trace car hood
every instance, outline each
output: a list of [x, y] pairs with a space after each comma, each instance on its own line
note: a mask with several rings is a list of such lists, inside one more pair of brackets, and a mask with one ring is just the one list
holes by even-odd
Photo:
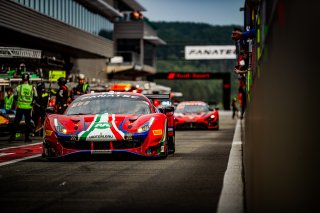
[[[73, 115], [69, 116], [63, 115], [59, 115], [51, 119], [56, 120], [53, 123], [57, 133], [59, 137], [72, 137], [76, 140], [105, 141], [106, 140], [122, 140], [129, 134], [135, 133], [139, 127], [149, 120], [152, 117], [149, 115], [126, 115], [104, 114], [99, 114], [97, 115]], [[66, 130], [64, 131], [58, 131], [57, 125], [59, 125]]]
[[209, 114], [212, 114], [209, 112], [199, 112], [197, 113], [175, 113], [174, 116], [178, 118], [185, 119], [189, 119], [196, 120], [204, 117]]

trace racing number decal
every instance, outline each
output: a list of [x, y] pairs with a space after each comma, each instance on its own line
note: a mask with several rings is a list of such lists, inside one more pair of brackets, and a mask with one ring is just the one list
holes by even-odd
[[98, 123], [94, 125], [94, 128], [100, 129], [104, 129], [112, 127], [111, 126], [111, 124], [107, 122], [100, 122], [102, 123]]

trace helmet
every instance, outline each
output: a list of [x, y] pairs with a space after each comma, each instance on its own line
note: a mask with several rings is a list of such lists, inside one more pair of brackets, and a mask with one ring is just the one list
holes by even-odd
[[39, 82], [37, 85], [37, 90], [40, 91], [44, 91], [45, 89], [45, 84], [43, 82]]
[[85, 79], [85, 75], [83, 74], [79, 74], [78, 79], [80, 80], [84, 80]]
[[62, 77], [61, 76], [58, 80], [58, 85], [61, 86], [66, 84], [67, 82], [66, 78]]
[[12, 92], [13, 92], [13, 88], [12, 87], [8, 87], [4, 90], [7, 92], [11, 91]]
[[22, 74], [22, 80], [24, 81], [28, 81], [30, 79], [30, 75], [26, 73]]

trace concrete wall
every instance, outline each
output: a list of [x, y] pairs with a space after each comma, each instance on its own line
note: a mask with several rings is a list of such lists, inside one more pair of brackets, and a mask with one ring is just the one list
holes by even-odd
[[107, 81], [107, 76], [104, 70], [106, 66], [107, 59], [75, 59], [74, 62], [74, 66], [72, 71], [75, 72], [77, 69], [87, 77], [89, 81], [91, 81], [95, 79], [96, 81], [105, 82]]
[[245, 186], [246, 199], [245, 203], [247, 212], [264, 212], [268, 213], [275, 212], [319, 212], [318, 198], [319, 188], [319, 158], [320, 154], [319, 145], [320, 141], [319, 134], [320, 130], [318, 106], [320, 101], [319, 74], [319, 47], [318, 34], [314, 32], [319, 27], [319, 9], [308, 1], [294, 1], [284, 0], [275, 2], [280, 3], [276, 9], [273, 17], [267, 18], [275, 18], [269, 26], [266, 44], [261, 63], [260, 76], [256, 77], [252, 89], [251, 100], [248, 106], [245, 118], [246, 123], [244, 148]]

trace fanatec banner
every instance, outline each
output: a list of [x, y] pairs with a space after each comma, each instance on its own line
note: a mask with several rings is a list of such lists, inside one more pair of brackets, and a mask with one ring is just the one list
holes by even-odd
[[235, 45], [218, 45], [216, 46], [185, 46], [185, 59], [188, 60], [197, 60], [216, 59], [236, 59], [236, 49]]

